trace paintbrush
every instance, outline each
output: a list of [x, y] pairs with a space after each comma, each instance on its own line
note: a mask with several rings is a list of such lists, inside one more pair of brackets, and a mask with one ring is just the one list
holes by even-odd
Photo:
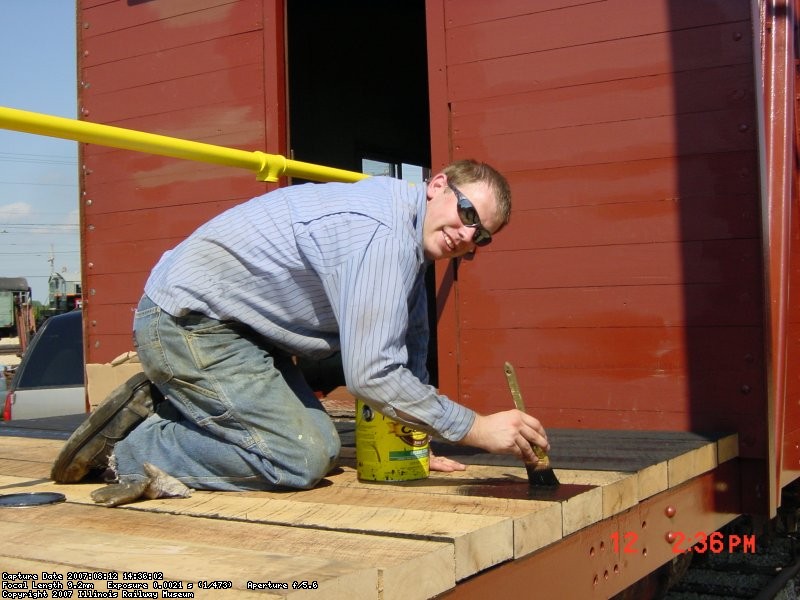
[[[552, 488], [561, 485], [550, 464], [549, 455], [540, 447], [531, 443], [531, 446], [538, 459], [536, 464], [525, 463], [526, 469], [531, 487], [543, 487]], [[514, 368], [508, 361], [504, 366], [505, 373], [514, 403], [517, 409], [523, 412], [526, 412], [524, 404], [516, 376]]]

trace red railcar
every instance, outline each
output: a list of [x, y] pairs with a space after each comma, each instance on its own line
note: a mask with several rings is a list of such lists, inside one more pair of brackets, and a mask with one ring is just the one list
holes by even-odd
[[[798, 221], [795, 3], [790, 0], [498, 0], [429, 0], [328, 2], [267, 0], [79, 1], [79, 115], [86, 120], [359, 170], [366, 159], [436, 168], [464, 156], [486, 160], [508, 175], [515, 195], [512, 224], [475, 259], [455, 262], [435, 273], [437, 374], [441, 390], [480, 411], [509, 408], [501, 364], [514, 362], [529, 406], [551, 428], [737, 432], [742, 510], [774, 516], [782, 488], [800, 476], [800, 300], [800, 225]], [[129, 349], [131, 314], [148, 273], [159, 256], [209, 217], [270, 187], [246, 173], [86, 144], [81, 150], [84, 299], [87, 362], [100, 364]]]

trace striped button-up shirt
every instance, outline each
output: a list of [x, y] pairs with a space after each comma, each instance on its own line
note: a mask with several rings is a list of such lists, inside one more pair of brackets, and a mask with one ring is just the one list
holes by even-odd
[[422, 233], [426, 204], [426, 187], [384, 177], [372, 177], [354, 184], [307, 184], [279, 189], [232, 208], [208, 222], [159, 260], [145, 286], [145, 293], [166, 312], [178, 317], [194, 310], [216, 319], [243, 322], [279, 347], [297, 356], [321, 358], [341, 349], [345, 378], [349, 390], [385, 415], [451, 441], [459, 440], [469, 431], [476, 413], [438, 393], [427, 381], [426, 358], [429, 333], [424, 273], [427, 266], [422, 249]]

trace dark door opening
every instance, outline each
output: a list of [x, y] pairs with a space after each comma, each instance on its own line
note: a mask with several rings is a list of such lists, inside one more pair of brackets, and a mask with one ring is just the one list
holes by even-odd
[[294, 159], [358, 171], [362, 171], [362, 159], [368, 159], [393, 164], [404, 164], [426, 167], [430, 164], [430, 139], [425, 14], [424, 0], [292, 0], [286, 2], [289, 109], [289, 146]]

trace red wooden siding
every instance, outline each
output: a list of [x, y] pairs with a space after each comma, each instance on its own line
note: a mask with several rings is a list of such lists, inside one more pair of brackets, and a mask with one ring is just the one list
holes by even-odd
[[[792, 214], [791, 254], [790, 261], [791, 265], [789, 287], [791, 291], [788, 312], [789, 321], [787, 329], [787, 368], [786, 391], [783, 420], [783, 435], [776, 442], [782, 442], [783, 457], [778, 483], [782, 485], [800, 477], [800, 371], [797, 367], [800, 362], [800, 302], [798, 290], [800, 290], [800, 220], [798, 210], [797, 198], [795, 198]], [[795, 174], [795, 187], [799, 183]]]
[[[794, 142], [793, 146], [795, 158], [793, 169], [792, 189], [793, 195], [789, 198], [791, 214], [791, 229], [789, 274], [789, 288], [787, 340], [787, 370], [783, 422], [783, 462], [780, 466], [778, 485], [800, 478], [800, 371], [797, 367], [800, 363], [800, 214], [800, 176], [797, 156], [800, 151], [800, 100], [796, 92], [800, 89], [800, 70], [796, 66], [794, 80], [794, 91], [787, 90], [786, 98], [790, 104], [794, 98], [792, 114], [794, 118]], [[800, 6], [800, 2], [794, 0], [795, 16]], [[800, 56], [794, 55], [795, 65], [800, 64]], [[778, 443], [782, 442], [779, 436]]]
[[443, 0], [443, 13], [429, 5], [433, 165], [468, 156], [486, 160], [508, 174], [515, 195], [511, 225], [473, 260], [460, 261], [454, 283], [439, 273], [440, 290], [447, 291], [440, 322], [440, 367], [442, 388], [478, 410], [493, 411], [512, 407], [502, 370], [504, 360], [515, 364], [527, 404], [549, 427], [740, 431], [743, 457], [766, 456], [766, 398], [759, 174], [750, 6], [748, 1], [607, 0], [598, 2]]
[[[282, 113], [283, 57], [278, 61], [278, 48], [282, 48], [282, 2], [255, 0], [176, 0], [168, 2], [133, 2], [81, 0], [78, 17], [81, 45], [79, 49], [80, 107], [83, 118], [95, 122], [249, 150], [285, 153], [285, 119]], [[131, 348], [132, 310], [140, 297], [146, 277], [160, 255], [211, 216], [266, 189], [251, 173], [91, 145], [82, 146], [83, 182], [83, 260], [87, 362], [104, 362]]]
[[797, 76], [798, 53], [795, 37], [797, 26], [797, 0], [766, 0], [758, 6], [760, 22], [757, 29], [762, 73], [760, 82], [763, 87], [763, 219], [766, 243], [764, 247], [767, 299], [767, 355], [769, 359], [766, 376], [768, 397], [770, 514], [774, 514], [779, 500], [781, 487], [800, 476], [800, 455], [797, 387], [793, 379], [797, 369], [796, 341], [792, 339], [798, 318], [796, 279], [793, 273], [797, 268], [798, 249], [796, 235], [798, 202], [797, 189], [797, 124], [795, 83]]

